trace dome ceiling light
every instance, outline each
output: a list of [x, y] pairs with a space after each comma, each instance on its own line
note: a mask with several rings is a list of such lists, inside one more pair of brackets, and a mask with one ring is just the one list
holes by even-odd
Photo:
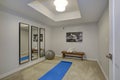
[[54, 4], [56, 8], [56, 11], [60, 12], [64, 12], [66, 9], [67, 4], [68, 6], [68, 1], [66, 0], [54, 0]]

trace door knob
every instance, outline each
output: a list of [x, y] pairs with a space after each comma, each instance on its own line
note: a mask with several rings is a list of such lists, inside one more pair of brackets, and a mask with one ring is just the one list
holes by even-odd
[[112, 60], [112, 54], [108, 53], [110, 54], [106, 55], [107, 58]]

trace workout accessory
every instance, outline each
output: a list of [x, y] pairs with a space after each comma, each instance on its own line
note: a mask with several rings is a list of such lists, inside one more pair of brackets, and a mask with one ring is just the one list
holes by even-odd
[[55, 52], [51, 50], [48, 50], [45, 54], [46, 59], [50, 60], [54, 59], [55, 55]]
[[64, 61], [62, 61], [59, 63], [53, 68], [45, 74], [40, 78], [37, 80], [62, 80], [62, 79], [72, 64], [72, 62]]

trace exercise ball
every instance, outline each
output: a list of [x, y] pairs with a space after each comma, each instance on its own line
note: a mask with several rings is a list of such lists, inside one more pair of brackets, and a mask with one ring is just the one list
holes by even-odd
[[55, 55], [55, 52], [51, 50], [48, 50], [45, 54], [45, 58], [49, 60], [50, 60], [54, 59]]

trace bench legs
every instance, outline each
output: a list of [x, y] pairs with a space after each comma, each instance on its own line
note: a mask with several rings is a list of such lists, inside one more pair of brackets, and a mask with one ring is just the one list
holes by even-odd
[[63, 59], [65, 56], [64, 52], [62, 55]]
[[83, 60], [83, 56], [82, 55], [81, 60]]

